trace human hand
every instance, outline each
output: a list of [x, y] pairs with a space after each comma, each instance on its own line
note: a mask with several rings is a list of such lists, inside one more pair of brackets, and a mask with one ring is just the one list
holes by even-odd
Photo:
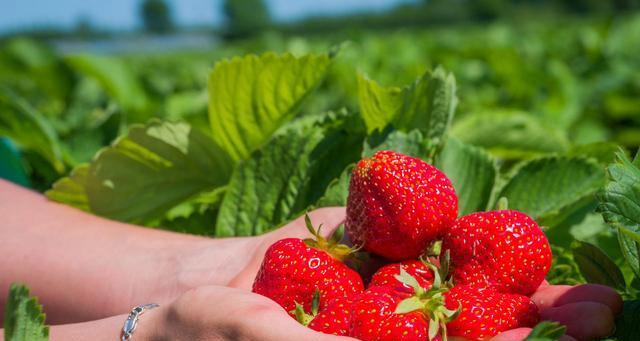
[[[567, 327], [567, 333], [561, 340], [566, 341], [599, 339], [610, 335], [614, 328], [614, 316], [620, 313], [622, 306], [622, 299], [616, 291], [606, 286], [589, 284], [575, 286], [563, 285], [550, 285], [545, 281], [532, 296], [532, 299], [539, 308], [542, 320], [557, 321]], [[501, 333], [490, 341], [509, 341], [522, 340], [531, 332], [531, 328], [520, 328]]]
[[[542, 320], [556, 321], [567, 326], [567, 335], [562, 339], [567, 341], [582, 340], [589, 340], [610, 335], [614, 326], [614, 317], [622, 310], [622, 299], [616, 291], [606, 286], [590, 284], [576, 286], [562, 285], [550, 285], [545, 281], [532, 296], [532, 300], [536, 303], [540, 310]], [[256, 238], [255, 251], [251, 253], [251, 259], [239, 274], [230, 282], [231, 286], [250, 290], [253, 281], [262, 261], [266, 249], [277, 240], [289, 237], [305, 238], [309, 236], [304, 224], [304, 218], [300, 217], [279, 229]], [[344, 220], [345, 210], [341, 207], [318, 209], [309, 213], [312, 222], [317, 226], [323, 224], [322, 234], [327, 235], [334, 231]], [[531, 332], [531, 328], [519, 328], [499, 334], [491, 341], [509, 341], [522, 340]]]
[[293, 319], [276, 303], [262, 296], [240, 289], [217, 286], [207, 286], [188, 291], [167, 306], [162, 306], [145, 314], [135, 335], [135, 339], [146, 340], [199, 340], [203, 341], [212, 340], [261, 340], [265, 341], [296, 340], [323, 341], [349, 341], [354, 339], [319, 333], [303, 326]]

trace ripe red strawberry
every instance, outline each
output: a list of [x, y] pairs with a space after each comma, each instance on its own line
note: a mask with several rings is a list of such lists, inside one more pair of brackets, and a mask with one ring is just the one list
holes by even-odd
[[442, 249], [451, 251], [451, 266], [453, 270], [454, 285], [465, 284], [483, 287], [492, 286], [499, 292], [529, 295], [534, 292], [544, 279], [551, 266], [552, 255], [548, 241], [544, 233], [538, 226], [535, 221], [525, 214], [514, 210], [493, 211], [473, 213], [460, 218], [444, 233]]
[[538, 309], [528, 296], [513, 294], [501, 294], [490, 288], [481, 288], [469, 286], [456, 286], [445, 294], [446, 306], [450, 309], [461, 307], [459, 315], [446, 326], [448, 335], [463, 337], [472, 341], [489, 338], [507, 330], [523, 327], [532, 327], [539, 321]]
[[351, 318], [351, 306], [353, 302], [353, 297], [340, 297], [326, 304], [325, 308], [319, 311], [307, 325], [311, 329], [327, 334], [331, 334], [341, 336], [347, 336], [349, 332], [349, 325]]
[[318, 290], [322, 310], [322, 303], [329, 302], [337, 298], [352, 296], [363, 291], [364, 286], [360, 275], [341, 261], [354, 250], [338, 243], [335, 239], [327, 240], [319, 235], [312, 227], [308, 217], [306, 217], [307, 226], [317, 239], [305, 239], [289, 238], [278, 241], [269, 247], [253, 284], [253, 292], [263, 295], [275, 301], [293, 316], [297, 303], [301, 304], [305, 311], [311, 311], [314, 292]]
[[396, 278], [400, 273], [400, 269], [402, 268], [417, 280], [421, 287], [426, 288], [430, 288], [433, 281], [433, 270], [428, 267], [422, 260], [407, 260], [399, 263], [394, 263], [383, 266], [373, 275], [369, 284], [369, 287], [380, 286], [391, 287], [398, 291], [405, 292], [409, 294], [413, 294], [413, 288], [407, 284], [403, 283]]
[[360, 160], [352, 172], [347, 203], [346, 229], [353, 243], [357, 245], [363, 245], [365, 250], [395, 260], [418, 258], [429, 243], [437, 239], [456, 219], [458, 211], [455, 190], [446, 175], [431, 165], [419, 159], [390, 151], [378, 151], [372, 157]]
[[[350, 330], [350, 336], [363, 340], [389, 341], [394, 340], [441, 340], [438, 331], [446, 332], [445, 325], [456, 313], [445, 308], [443, 294], [448, 289], [440, 287], [441, 282], [438, 273], [433, 280], [433, 285], [425, 276], [424, 283], [428, 283], [428, 287], [423, 288], [419, 283], [418, 279], [412, 276], [399, 264], [394, 264], [398, 270], [393, 281], [387, 277], [391, 272], [391, 267], [384, 267], [376, 278], [377, 282], [373, 283], [367, 290], [356, 298], [352, 306], [352, 316]], [[436, 328], [429, 328], [431, 324], [436, 324]], [[417, 266], [413, 270], [422, 268]]]
[[[396, 307], [401, 300], [407, 296], [396, 291], [391, 287], [379, 287], [375, 286], [368, 289], [362, 294], [358, 296], [351, 307], [352, 316], [349, 335], [364, 341], [399, 340], [427, 340], [428, 324], [421, 315], [421, 313], [399, 314], [395, 314]], [[405, 332], [410, 330], [410, 333], [399, 337], [397, 335]]]

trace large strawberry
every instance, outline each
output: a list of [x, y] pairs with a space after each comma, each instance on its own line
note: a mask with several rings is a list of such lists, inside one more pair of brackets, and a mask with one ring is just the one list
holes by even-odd
[[548, 241], [544, 233], [538, 226], [535, 221], [525, 214], [514, 210], [495, 211], [474, 213], [461, 217], [446, 232], [443, 237], [442, 250], [450, 250], [454, 284], [468, 284], [483, 287], [493, 287], [499, 292], [529, 295], [534, 292], [544, 279], [551, 265], [552, 255]]
[[470, 340], [482, 340], [496, 335], [507, 330], [523, 327], [531, 327], [537, 323], [539, 319], [538, 309], [529, 297], [516, 294], [505, 294], [496, 292], [493, 288], [481, 288], [463, 285], [454, 287], [445, 294], [446, 306], [451, 309], [461, 308], [459, 315], [446, 326], [448, 335], [463, 337]]
[[[522, 295], [498, 293], [494, 288], [477, 287], [464, 285], [452, 287], [450, 281], [442, 282], [448, 262], [448, 255], [445, 251], [443, 259], [443, 268], [439, 269], [430, 263], [422, 261], [407, 261], [382, 267], [373, 277], [369, 287], [355, 302], [353, 306], [352, 336], [360, 337], [366, 340], [382, 340], [384, 335], [394, 336], [387, 339], [413, 339], [438, 338], [435, 334], [440, 328], [443, 335], [460, 336], [472, 340], [480, 340], [510, 329], [533, 326], [539, 319], [537, 308], [530, 298]], [[368, 299], [363, 305], [362, 296]], [[372, 328], [375, 323], [378, 327]]]
[[253, 292], [266, 296], [278, 303], [293, 316], [297, 303], [301, 304], [306, 312], [311, 310], [314, 292], [318, 290], [321, 305], [337, 298], [351, 296], [363, 291], [364, 286], [360, 275], [342, 262], [353, 250], [333, 239], [328, 240], [324, 238], [312, 227], [308, 217], [305, 218], [308, 229], [315, 235], [315, 239], [307, 239], [289, 238], [278, 241], [269, 247], [253, 284]]
[[362, 245], [366, 250], [393, 260], [414, 259], [421, 255], [429, 243], [437, 239], [453, 222], [457, 216], [457, 197], [450, 181], [440, 170], [419, 159], [390, 151], [378, 151], [372, 157], [360, 160], [353, 170], [348, 194], [346, 229], [354, 245]]
[[[400, 263], [384, 267], [374, 276], [369, 288], [355, 299], [351, 307], [352, 313], [349, 335], [365, 341], [410, 340], [441, 340], [440, 331], [446, 340], [446, 323], [455, 317], [456, 312], [447, 308], [444, 303], [444, 294], [448, 289], [443, 287], [439, 274], [434, 276], [424, 276], [420, 273], [423, 267], [428, 268], [426, 263], [415, 264], [409, 263], [412, 272], [417, 272], [422, 279], [419, 280], [408, 273]], [[389, 277], [396, 268], [398, 270], [393, 280]], [[428, 286], [423, 287], [422, 282]]]

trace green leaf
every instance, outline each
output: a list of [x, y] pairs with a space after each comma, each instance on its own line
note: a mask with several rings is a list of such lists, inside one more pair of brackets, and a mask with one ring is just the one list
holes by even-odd
[[640, 231], [640, 169], [632, 163], [622, 151], [617, 154], [617, 161], [608, 167], [608, 182], [603, 191], [598, 196], [600, 204], [598, 208], [606, 222], [612, 227], [625, 229], [634, 232]]
[[573, 257], [579, 268], [582, 275], [589, 283], [593, 283], [605, 285], [624, 291], [626, 287], [625, 279], [620, 269], [604, 252], [594, 245], [585, 242], [575, 241], [573, 248]]
[[632, 163], [623, 151], [619, 151], [615, 162], [608, 167], [608, 181], [605, 187], [597, 196], [599, 203], [597, 210], [602, 214], [604, 221], [617, 231], [618, 231], [621, 250], [625, 258], [636, 275], [640, 277], [640, 262], [638, 258], [640, 246], [640, 169]]
[[49, 162], [58, 173], [62, 173], [65, 167], [62, 161], [62, 155], [57, 135], [50, 122], [42, 115], [35, 110], [23, 99], [14, 94], [8, 89], [0, 86], [0, 137], [5, 136], [11, 139], [20, 149], [33, 151]]
[[337, 179], [335, 179], [328, 185], [327, 189], [322, 197], [318, 201], [315, 206], [318, 207], [346, 206], [351, 175], [352, 170], [354, 166], [352, 163], [351, 165], [347, 166]]
[[327, 121], [321, 122], [308, 121], [302, 122], [294, 122], [281, 130], [262, 148], [253, 153], [250, 158], [240, 163], [234, 171], [221, 206], [215, 233], [219, 236], [248, 235], [261, 234], [283, 224], [303, 212], [320, 198], [331, 181], [338, 177], [347, 166], [359, 158], [362, 136], [351, 133], [346, 129], [344, 113], [334, 114], [329, 112]]
[[[85, 189], [90, 210], [99, 215], [123, 221], [138, 222], [145, 222], [162, 217], [171, 208], [202, 192], [209, 191], [226, 184], [230, 176], [232, 164], [227, 155], [207, 136], [185, 123], [173, 123], [153, 121], [145, 125], [132, 126], [128, 134], [120, 138], [111, 146], [101, 150], [90, 164], [85, 179]], [[55, 198], [56, 188], [49, 196]], [[79, 193], [73, 188], [68, 193]]]
[[623, 312], [616, 318], [616, 326], [614, 336], [619, 341], [636, 341], [640, 332], [640, 315], [640, 300], [636, 300], [632, 301], [625, 301], [623, 307]]
[[45, 195], [51, 200], [69, 205], [88, 212], [90, 211], [88, 198], [86, 192], [87, 176], [89, 169], [89, 164], [81, 164], [83, 165], [76, 166], [68, 177], [64, 177], [55, 182], [50, 190], [46, 191]]
[[444, 172], [452, 182], [458, 197], [459, 214], [462, 215], [478, 211], [482, 211], [488, 207], [491, 195], [495, 184], [498, 171], [496, 162], [487, 152], [480, 148], [465, 144], [454, 138], [449, 138], [445, 144], [443, 149], [438, 158], [436, 166]]
[[573, 146], [567, 154], [567, 156], [574, 157], [580, 157], [580, 156], [594, 159], [599, 163], [604, 165], [608, 165], [615, 161], [615, 154], [620, 148], [617, 144], [609, 142], [597, 142], [588, 144]]
[[208, 84], [209, 90], [209, 115], [214, 139], [235, 160], [245, 159], [256, 149], [265, 143], [279, 127], [292, 118], [303, 99], [316, 88], [324, 78], [331, 61], [329, 55], [307, 55], [298, 59], [290, 54], [277, 55], [272, 52], [260, 56], [248, 55], [218, 62], [209, 76]]
[[552, 152], [564, 152], [569, 147], [569, 142], [561, 131], [546, 124], [541, 120], [531, 115], [519, 112], [492, 112], [469, 115], [458, 121], [451, 130], [451, 134], [463, 142], [486, 148], [490, 152], [498, 157], [510, 159], [524, 158]]
[[9, 139], [3, 138], [0, 137], [0, 160], [4, 160], [0, 164], [0, 178], [5, 179], [20, 185], [27, 187], [29, 187], [29, 183], [21, 155]]
[[45, 316], [42, 312], [42, 307], [38, 302], [36, 298], [29, 298], [29, 289], [22, 285], [12, 284], [10, 288], [5, 310], [4, 321], [4, 339], [7, 341], [46, 341], [49, 337], [49, 328], [44, 324]]
[[542, 321], [535, 326], [529, 334], [523, 341], [555, 341], [560, 339], [566, 332], [566, 327], [556, 322]]
[[422, 159], [431, 163], [436, 151], [434, 140], [424, 137], [423, 133], [417, 129], [409, 132], [405, 132], [394, 130], [390, 125], [383, 132], [377, 131], [368, 136], [364, 143], [362, 157], [370, 157], [376, 152], [382, 150], [390, 150]]
[[137, 113], [142, 111], [147, 107], [148, 103], [147, 95], [142, 87], [141, 83], [126, 63], [115, 57], [103, 55], [97, 55], [82, 54], [67, 56], [65, 59], [71, 68], [75, 70], [79, 73], [98, 81], [104, 89], [122, 108], [131, 113]]
[[636, 276], [636, 278], [640, 277], [640, 242], [624, 233], [620, 228], [618, 231], [618, 240], [622, 254], [629, 265], [631, 269]]
[[546, 223], [550, 223], [555, 219], [566, 215], [579, 204], [586, 199], [590, 198], [603, 184], [605, 179], [604, 170], [595, 162], [582, 158], [554, 157], [545, 157], [524, 162], [515, 170], [497, 197], [507, 197], [510, 208], [522, 211], [530, 215], [536, 220], [547, 220]]
[[380, 130], [391, 124], [403, 131], [408, 131], [416, 128], [423, 132], [426, 138], [440, 141], [450, 124], [457, 104], [455, 77], [438, 66], [433, 72], [428, 71], [411, 85], [402, 88], [394, 87], [382, 87], [372, 80], [368, 79], [361, 75], [358, 76], [358, 99], [361, 113], [369, 133], [376, 130]]

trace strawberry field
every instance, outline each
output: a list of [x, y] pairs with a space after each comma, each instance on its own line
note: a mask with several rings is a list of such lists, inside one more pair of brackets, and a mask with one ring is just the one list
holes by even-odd
[[[420, 159], [445, 173], [455, 191], [458, 207], [451, 220], [476, 212], [507, 208], [529, 215], [545, 234], [553, 256], [545, 279], [552, 284], [598, 283], [616, 289], [625, 301], [613, 335], [605, 340], [639, 340], [640, 334], [640, 156], [636, 156], [640, 140], [640, 15], [609, 20], [577, 19], [549, 22], [497, 23], [492, 25], [376, 32], [365, 31], [302, 37], [267, 34], [254, 39], [222, 44], [210, 50], [143, 54], [60, 54], [46, 45], [26, 39], [6, 40], [0, 47], [0, 138], [1, 176], [45, 194], [49, 199], [107, 218], [144, 226], [212, 237], [253, 236], [273, 230], [315, 208], [347, 205], [350, 181], [359, 161], [385, 149]], [[379, 253], [387, 258], [401, 260], [407, 244], [399, 250]], [[529, 340], [556, 340], [551, 332]], [[529, 295], [537, 284], [519, 291]]]

